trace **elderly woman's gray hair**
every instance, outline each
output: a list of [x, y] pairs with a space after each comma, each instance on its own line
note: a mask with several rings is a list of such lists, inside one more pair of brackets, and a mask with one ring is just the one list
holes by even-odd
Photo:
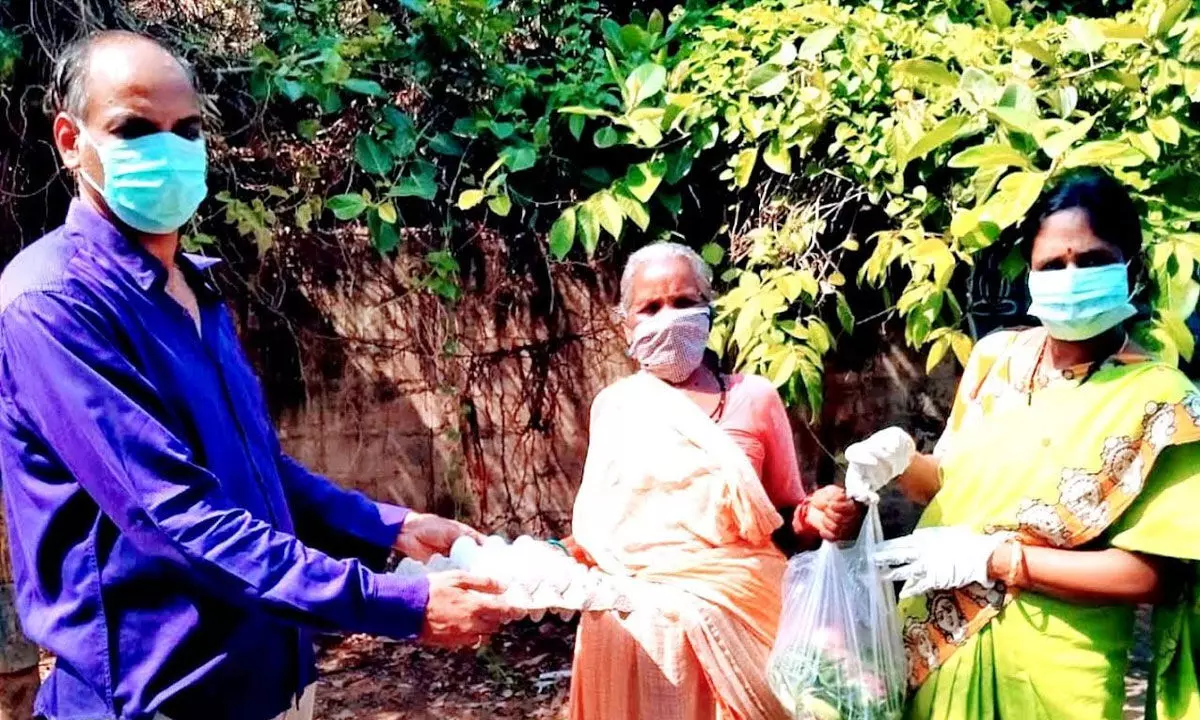
[[620, 304], [618, 310], [623, 315], [627, 314], [634, 279], [639, 269], [650, 263], [671, 259], [683, 259], [690, 265], [703, 299], [707, 302], [711, 302], [713, 298], [712, 283], [712, 272], [709, 266], [700, 255], [690, 248], [681, 244], [670, 242], [660, 242], [643, 247], [630, 256], [625, 266], [620, 283]]

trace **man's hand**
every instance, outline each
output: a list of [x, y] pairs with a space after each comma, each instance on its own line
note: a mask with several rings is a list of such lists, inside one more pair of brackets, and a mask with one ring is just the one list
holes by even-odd
[[823, 540], [836, 541], [853, 539], [858, 530], [865, 511], [864, 507], [850, 499], [843, 488], [831, 485], [820, 488], [810, 495], [808, 504], [799, 508], [806, 511], [803, 517], [799, 512], [793, 519], [793, 528], [798, 536], [810, 535], [815, 531]]
[[405, 519], [400, 532], [393, 547], [397, 551], [419, 562], [425, 563], [436, 553], [448, 556], [451, 547], [457, 539], [463, 536], [471, 537], [481, 544], [484, 538], [481, 533], [462, 523], [430, 514], [410, 512]]
[[502, 598], [503, 587], [494, 580], [454, 571], [435, 573], [428, 576], [430, 587], [425, 623], [420, 640], [425, 645], [454, 648], [480, 645], [503, 624], [519, 617], [520, 613], [509, 606]]

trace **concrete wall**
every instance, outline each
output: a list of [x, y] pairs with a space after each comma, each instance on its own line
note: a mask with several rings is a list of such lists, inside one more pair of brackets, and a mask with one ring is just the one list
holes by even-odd
[[[494, 306], [478, 300], [463, 301], [451, 316], [438, 301], [416, 294], [391, 299], [392, 278], [382, 278], [309, 295], [347, 344], [348, 369], [340, 379], [310, 382], [307, 405], [285, 413], [279, 422], [285, 447], [298, 458], [343, 484], [378, 498], [465, 518], [488, 529], [565, 534], [586, 451], [588, 410], [592, 399], [602, 388], [631, 369], [615, 319], [608, 310], [614, 301], [601, 287], [557, 277], [555, 321], [551, 325], [525, 314], [508, 315], [498, 323]], [[853, 370], [834, 367], [827, 375], [825, 411], [815, 428], [796, 416], [796, 440], [809, 485], [837, 479], [833, 458], [849, 443], [889, 424], [900, 424], [930, 443], [944, 422], [956, 377], [949, 361], [927, 379], [920, 359], [887, 342]], [[897, 530], [911, 524], [914, 514], [906, 502], [887, 503], [888, 525]], [[842, 356], [859, 354], [843, 340]]]

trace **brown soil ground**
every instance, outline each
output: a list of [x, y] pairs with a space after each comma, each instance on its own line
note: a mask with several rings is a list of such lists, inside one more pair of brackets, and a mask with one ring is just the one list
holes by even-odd
[[[510, 627], [480, 651], [440, 651], [358, 635], [324, 641], [319, 660], [320, 681], [317, 693], [315, 720], [560, 720], [566, 716], [574, 624], [551, 619], [540, 624], [522, 623]], [[1133, 667], [1127, 681], [1129, 700], [1124, 720], [1141, 720], [1144, 716], [1148, 648], [1146, 644], [1147, 616], [1143, 613]], [[45, 674], [53, 662], [48, 656], [41, 666]]]

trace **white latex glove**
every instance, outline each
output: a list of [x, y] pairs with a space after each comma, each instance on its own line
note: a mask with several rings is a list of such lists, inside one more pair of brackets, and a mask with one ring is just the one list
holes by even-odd
[[909, 467], [916, 452], [915, 440], [905, 431], [898, 427], [889, 427], [874, 434], [864, 440], [849, 446], [845, 452], [845, 457], [849, 464], [845, 481], [845, 491], [850, 498], [864, 504], [873, 504], [879, 501], [878, 491], [904, 472]]
[[964, 527], [951, 526], [920, 529], [909, 535], [882, 543], [872, 557], [876, 565], [886, 569], [882, 576], [889, 581], [905, 581], [900, 594], [901, 599], [925, 594], [930, 591], [954, 589], [977, 583], [988, 588], [994, 585], [988, 574], [989, 562], [997, 547], [1013, 537], [1012, 533], [983, 534]]

